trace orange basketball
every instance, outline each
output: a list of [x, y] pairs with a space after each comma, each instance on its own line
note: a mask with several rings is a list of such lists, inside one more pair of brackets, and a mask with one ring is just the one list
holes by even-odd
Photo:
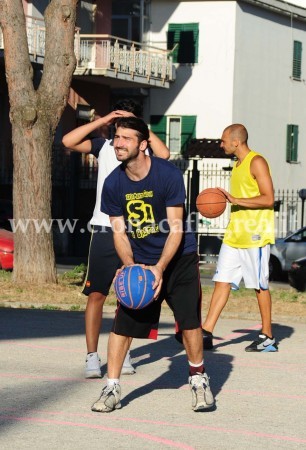
[[201, 215], [207, 218], [215, 218], [220, 216], [225, 210], [227, 201], [225, 195], [219, 189], [215, 188], [207, 188], [200, 192], [197, 197], [196, 201], [196, 205], [197, 209]]

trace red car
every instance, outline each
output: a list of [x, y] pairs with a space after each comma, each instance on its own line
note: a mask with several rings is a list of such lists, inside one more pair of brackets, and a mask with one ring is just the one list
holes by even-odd
[[0, 269], [7, 270], [12, 270], [13, 268], [13, 262], [14, 242], [13, 233], [10, 231], [4, 229], [0, 229]]

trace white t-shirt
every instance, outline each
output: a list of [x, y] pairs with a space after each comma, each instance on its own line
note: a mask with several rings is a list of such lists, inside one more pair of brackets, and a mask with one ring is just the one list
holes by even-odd
[[[90, 221], [90, 225], [95, 225], [111, 227], [109, 216], [101, 211], [101, 198], [104, 182], [106, 178], [121, 162], [117, 160], [114, 149], [113, 144], [113, 140], [101, 138], [95, 138], [91, 140], [92, 148], [90, 153], [94, 155], [97, 159], [98, 163], [98, 173], [96, 195], [96, 201], [94, 210], [93, 215]], [[149, 155], [150, 153], [149, 148], [144, 152]]]
[[98, 173], [96, 195], [96, 201], [94, 210], [93, 215], [90, 221], [90, 225], [94, 225], [104, 226], [111, 227], [109, 216], [101, 211], [101, 196], [104, 183], [106, 178], [121, 162], [117, 160], [114, 149], [112, 140], [101, 138], [96, 138], [92, 140], [92, 148], [91, 153], [97, 158], [98, 162]]

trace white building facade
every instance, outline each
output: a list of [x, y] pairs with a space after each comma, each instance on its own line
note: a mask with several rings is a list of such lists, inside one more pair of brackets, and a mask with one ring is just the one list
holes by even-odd
[[249, 146], [267, 157], [272, 170], [275, 189], [301, 189], [306, 187], [306, 56], [303, 51], [306, 47], [306, 9], [280, 0], [200, 1], [153, 0], [151, 6], [151, 28], [148, 39], [163, 48], [174, 48], [173, 55], [177, 69], [175, 82], [168, 91], [157, 89], [150, 92], [149, 108], [152, 128], [166, 140], [174, 157], [181, 155], [191, 138], [219, 138], [224, 128], [231, 123], [243, 123], [249, 131]]

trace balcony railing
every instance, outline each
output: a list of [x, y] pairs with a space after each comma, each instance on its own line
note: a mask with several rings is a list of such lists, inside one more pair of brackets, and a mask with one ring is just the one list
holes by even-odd
[[[76, 29], [74, 46], [77, 63], [75, 75], [101, 75], [128, 81], [132, 81], [148, 85], [168, 86], [169, 82], [173, 81], [174, 77], [171, 52], [143, 44], [119, 38], [114, 36], [101, 34], [97, 35], [89, 34], [81, 34]], [[27, 35], [29, 51], [32, 60], [42, 64], [45, 51], [45, 32], [44, 21], [30, 16], [26, 16]], [[2, 32], [0, 28], [0, 48], [4, 48]]]
[[[44, 57], [45, 47], [45, 31], [44, 20], [30, 16], [26, 16], [26, 27], [29, 53], [35, 61], [39, 57]], [[0, 27], [0, 49], [4, 49], [4, 44], [2, 30]]]
[[129, 75], [132, 79], [137, 76], [145, 78], [148, 82], [152, 79], [164, 81], [173, 81], [172, 64], [172, 58], [167, 51], [135, 42], [108, 35], [84, 35], [76, 33], [75, 38], [75, 52], [77, 60], [77, 67], [76, 72], [88, 72], [95, 73], [95, 71], [108, 70], [111, 77], [111, 71], [115, 77], [120, 73]]

